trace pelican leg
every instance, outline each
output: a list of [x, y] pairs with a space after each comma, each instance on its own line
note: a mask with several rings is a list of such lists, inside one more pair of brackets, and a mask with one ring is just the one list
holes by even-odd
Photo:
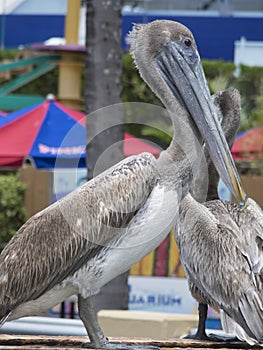
[[78, 295], [78, 299], [79, 315], [86, 329], [89, 336], [90, 342], [84, 344], [83, 346], [84, 348], [95, 349], [121, 350], [160, 350], [159, 347], [147, 345], [140, 345], [132, 343], [129, 344], [121, 342], [109, 342], [107, 337], [105, 337], [101, 328], [98, 322], [96, 309], [94, 303], [94, 296], [87, 297], [89, 298], [84, 298], [80, 295]]
[[205, 325], [207, 317], [208, 308], [207, 304], [201, 304], [199, 303], [198, 307], [199, 317], [198, 326], [196, 334], [196, 338], [199, 339], [207, 339], [208, 337], [206, 333], [206, 327]]
[[207, 317], [208, 307], [208, 305], [206, 304], [199, 303], [198, 308], [199, 318], [197, 332], [194, 334], [190, 334], [184, 337], [186, 339], [204, 340], [208, 341], [219, 342], [234, 342], [239, 341], [237, 337], [232, 336], [228, 336], [212, 334], [207, 335], [205, 325]]
[[199, 317], [198, 324], [197, 332], [194, 334], [190, 334], [184, 337], [186, 339], [209, 340], [210, 340], [206, 333], [205, 328], [205, 323], [207, 318], [207, 314], [208, 308], [207, 304], [203, 304], [199, 303], [198, 308]]
[[103, 348], [105, 344], [106, 344], [108, 340], [107, 339], [104, 335], [101, 328], [98, 323], [97, 314], [94, 303], [94, 298], [95, 297], [91, 296], [87, 298], [84, 298], [80, 295], [78, 295], [78, 306], [80, 319], [81, 319], [87, 331], [90, 341], [90, 343], [85, 343], [84, 346], [88, 348]]

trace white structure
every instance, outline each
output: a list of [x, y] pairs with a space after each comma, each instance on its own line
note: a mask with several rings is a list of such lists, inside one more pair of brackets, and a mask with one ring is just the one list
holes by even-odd
[[23, 15], [27, 14], [28, 15], [39, 14], [65, 15], [67, 10], [67, 0], [47, 0], [43, 1], [35, 0], [0, 0], [0, 14], [10, 14]]
[[235, 41], [234, 59], [234, 63], [238, 66], [242, 64], [250, 66], [263, 66], [263, 42], [261, 41], [247, 41], [243, 36], [239, 41]]

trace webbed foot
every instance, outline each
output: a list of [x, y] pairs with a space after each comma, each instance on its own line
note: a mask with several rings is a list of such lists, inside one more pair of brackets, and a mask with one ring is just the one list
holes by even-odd
[[222, 342], [236, 342], [240, 340], [238, 338], [234, 336], [230, 336], [210, 333], [209, 334], [203, 333], [197, 333], [193, 334], [189, 334], [183, 337], [183, 339], [201, 340], [203, 341]]
[[216, 334], [210, 333], [207, 335], [208, 339], [206, 339], [215, 342], [240, 342], [240, 341], [237, 337], [233, 335], [233, 336], [225, 334], [226, 335], [220, 334]]

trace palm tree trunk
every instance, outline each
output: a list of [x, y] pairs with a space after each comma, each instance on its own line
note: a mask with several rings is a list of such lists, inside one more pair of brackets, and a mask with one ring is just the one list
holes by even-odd
[[[122, 61], [121, 38], [121, 0], [87, 0], [86, 21], [86, 41], [87, 49], [86, 72], [86, 89], [85, 93], [86, 107], [86, 112], [90, 115], [87, 119], [87, 156], [88, 178], [91, 179], [94, 175], [95, 164], [96, 166], [96, 174], [108, 168], [119, 161], [124, 158], [121, 143], [109, 149], [109, 147], [119, 141], [123, 140], [123, 115], [122, 110], [119, 106], [117, 113], [106, 112], [113, 109], [105, 109], [101, 112], [91, 113], [97, 110], [121, 102], [121, 83]], [[107, 155], [100, 164], [96, 164], [99, 157], [107, 149]], [[107, 129], [101, 133], [98, 132], [102, 129]]]
[[[121, 14], [122, 0], [86, 0], [86, 43], [87, 49], [86, 72], [86, 84], [85, 97], [87, 117], [87, 139], [86, 160], [88, 171], [88, 179], [92, 179], [91, 178], [124, 158], [122, 143], [116, 143], [123, 140], [123, 113], [121, 104], [116, 107], [106, 107], [109, 106], [121, 102], [121, 82], [122, 62], [121, 39]], [[97, 309], [128, 309], [128, 288], [127, 283], [128, 273], [118, 277], [105, 286], [97, 297]], [[97, 111], [106, 106], [103, 110]], [[100, 132], [103, 128], [104, 132]]]

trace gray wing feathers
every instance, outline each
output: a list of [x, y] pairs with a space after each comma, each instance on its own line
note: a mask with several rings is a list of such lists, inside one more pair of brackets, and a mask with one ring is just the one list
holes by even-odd
[[[223, 311], [231, 318], [224, 318], [222, 322], [224, 330], [236, 333], [236, 334], [241, 340], [245, 340], [252, 343], [256, 343], [257, 342], [262, 343], [263, 339], [263, 315], [262, 302], [260, 292], [256, 292], [255, 289], [248, 285], [247, 290], [244, 286], [244, 291], [241, 296], [238, 302], [238, 305], [224, 305]], [[239, 328], [242, 327], [243, 331]]]
[[225, 246], [220, 247], [228, 253], [220, 255], [227, 257], [222, 265], [223, 271], [222, 281], [225, 285], [233, 288], [225, 296], [220, 292], [220, 288], [211, 293], [213, 300], [234, 320], [242, 327], [246, 334], [236, 326], [238, 332], [246, 341], [248, 336], [255, 339], [259, 342], [263, 342], [263, 307], [262, 303], [263, 299], [262, 278], [263, 253], [262, 249], [263, 221], [263, 212], [253, 200], [249, 199], [247, 210], [241, 210], [240, 207], [232, 203], [221, 203], [217, 201], [208, 202], [207, 205], [211, 212], [215, 214], [221, 224], [218, 225], [219, 230], [218, 235], [223, 235], [225, 240], [227, 235], [231, 239], [229, 242], [234, 249], [229, 249]]
[[256, 290], [251, 288], [251, 290], [246, 291], [245, 295], [241, 299], [239, 305], [240, 312], [248, 325], [249, 331], [245, 328], [244, 328], [247, 332], [247, 334], [253, 337], [259, 341], [259, 342], [263, 342], [263, 317], [262, 298]]
[[[226, 203], [216, 200], [205, 203], [205, 207], [197, 203], [188, 195], [181, 206], [180, 225], [180, 248], [182, 260], [190, 282], [190, 287], [193, 294], [201, 302], [205, 302], [214, 307], [221, 308], [231, 319], [239, 324], [234, 326], [241, 338], [252, 342], [254, 338], [259, 342], [263, 342], [263, 318], [262, 257], [263, 212], [251, 199], [248, 206], [245, 210], [232, 203]], [[230, 321], [225, 324], [230, 330], [233, 325]]]
[[[234, 279], [236, 282], [232, 291], [220, 306], [224, 311], [240, 325], [247, 334], [246, 336], [236, 325], [238, 333], [246, 340], [247, 335], [253, 339], [255, 339], [259, 342], [263, 342], [263, 307], [262, 303], [263, 297], [262, 290], [262, 277], [261, 279], [263, 261], [262, 257], [263, 213], [259, 207], [253, 200], [249, 199], [247, 209], [241, 211], [240, 207], [232, 203], [224, 203], [223, 207], [216, 203], [209, 203], [208, 205], [213, 212], [217, 211], [217, 216], [222, 224], [222, 230], [230, 234], [232, 239], [232, 245], [235, 249], [226, 255], [227, 259], [224, 263], [225, 269], [224, 273], [225, 281], [230, 286]], [[233, 230], [226, 223], [232, 222]], [[231, 266], [235, 267], [228, 271]], [[220, 211], [219, 207], [224, 208]], [[220, 234], [224, 233], [221, 230]]]
[[249, 336], [248, 335], [240, 325], [231, 318], [222, 310], [221, 311], [221, 321], [223, 329], [226, 333], [232, 334], [237, 336], [240, 340], [244, 340], [245, 341], [249, 344], [251, 345], [255, 345], [257, 342], [255, 339]]
[[95, 255], [104, 246], [110, 244], [111, 240], [121, 234], [121, 228], [128, 224], [137, 211], [146, 201], [158, 179], [158, 173], [154, 157], [150, 154], [145, 153], [138, 156], [130, 157], [111, 168], [87, 183], [66, 197], [35, 215], [24, 224], [5, 248], [0, 256], [0, 319], [15, 306], [21, 303], [38, 297], [81, 267], [86, 261]]

